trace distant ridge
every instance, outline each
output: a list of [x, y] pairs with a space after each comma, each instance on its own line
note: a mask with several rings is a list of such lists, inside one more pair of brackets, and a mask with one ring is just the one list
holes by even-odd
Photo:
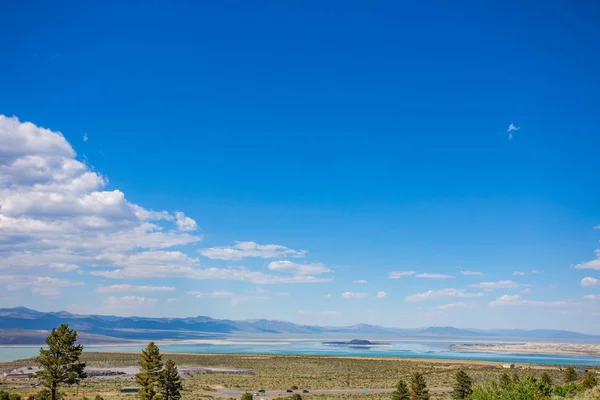
[[115, 338], [115, 342], [125, 339], [190, 339], [223, 337], [227, 335], [257, 335], [266, 334], [311, 335], [317, 334], [330, 335], [352, 335], [377, 336], [391, 338], [430, 338], [468, 340], [482, 339], [489, 340], [509, 339], [528, 340], [599, 340], [600, 336], [561, 330], [479, 329], [463, 329], [452, 327], [430, 327], [409, 329], [384, 327], [375, 325], [361, 324], [339, 327], [304, 325], [283, 321], [261, 319], [237, 321], [215, 319], [205, 316], [182, 318], [163, 318], [125, 317], [98, 315], [77, 315], [65, 311], [55, 312], [42, 312], [22, 307], [0, 309], [0, 340], [0, 344], [7, 344], [6, 337], [10, 337], [10, 344], [20, 344], [20, 334], [29, 343], [40, 335], [24, 334], [29, 331], [49, 330], [65, 322], [79, 331], [89, 334], [88, 339], [91, 343], [95, 337], [104, 343], [111, 338]]

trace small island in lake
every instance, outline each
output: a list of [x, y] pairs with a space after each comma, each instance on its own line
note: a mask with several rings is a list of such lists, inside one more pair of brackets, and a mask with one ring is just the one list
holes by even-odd
[[346, 342], [340, 341], [322, 342], [322, 345], [331, 346], [353, 347], [362, 348], [367, 348], [375, 346], [387, 346], [391, 345], [390, 343], [376, 342], [372, 342], [368, 340], [358, 339], [354, 339]]

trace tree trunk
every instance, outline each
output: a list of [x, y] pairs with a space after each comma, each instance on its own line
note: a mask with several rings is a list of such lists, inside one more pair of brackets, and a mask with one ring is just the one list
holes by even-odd
[[51, 387], [51, 400], [56, 400], [56, 392], [57, 388], [55, 384], [54, 383]]

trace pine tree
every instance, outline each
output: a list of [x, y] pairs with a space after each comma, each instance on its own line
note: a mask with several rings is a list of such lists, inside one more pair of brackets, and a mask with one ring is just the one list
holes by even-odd
[[459, 370], [456, 374], [456, 382], [453, 388], [452, 396], [454, 399], [461, 400], [470, 398], [473, 392], [472, 387], [473, 382], [471, 378], [463, 371]]
[[548, 373], [546, 372], [544, 372], [541, 377], [541, 381], [544, 383], [549, 384], [547, 385], [552, 385], [552, 380]]
[[576, 372], [573, 367], [568, 367], [565, 371], [564, 377], [565, 383], [571, 382], [575, 382], [577, 380], [577, 376]]
[[179, 400], [181, 397], [180, 391], [182, 390], [182, 383], [176, 366], [174, 362], [170, 359], [165, 363], [165, 368], [161, 371], [159, 379], [160, 386], [161, 388], [160, 392], [162, 396], [162, 400]]
[[408, 387], [406, 383], [403, 379], [400, 379], [397, 384], [396, 386], [396, 390], [392, 393], [392, 400], [409, 400], [410, 398]]
[[505, 371], [502, 375], [499, 382], [500, 387], [505, 389], [511, 385], [511, 379], [508, 373], [508, 372]]
[[42, 385], [46, 387], [50, 390], [50, 400], [57, 400], [57, 389], [60, 384], [77, 384], [86, 377], [85, 368], [85, 364], [79, 360], [84, 346], [75, 344], [77, 339], [77, 332], [69, 328], [67, 324], [63, 324], [58, 328], [54, 328], [45, 341], [49, 349], [40, 348], [40, 354], [35, 360], [41, 369], [35, 375], [42, 378]]
[[162, 358], [160, 354], [159, 349], [154, 342], [150, 342], [146, 348], [142, 350], [141, 358], [138, 362], [140, 369], [139, 373], [136, 376], [136, 381], [140, 386], [139, 395], [142, 400], [157, 400], [159, 397], [160, 388], [159, 383], [160, 373], [163, 366], [162, 362]]
[[411, 383], [410, 392], [410, 400], [429, 400], [430, 398], [429, 392], [427, 388], [425, 380], [422, 374], [417, 371], [413, 376]]
[[591, 389], [597, 385], [598, 383], [596, 377], [590, 372], [588, 372], [582, 382], [581, 386], [586, 389]]

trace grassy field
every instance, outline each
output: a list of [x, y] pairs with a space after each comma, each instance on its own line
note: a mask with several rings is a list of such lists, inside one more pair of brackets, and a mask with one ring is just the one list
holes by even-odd
[[[456, 370], [461, 369], [467, 372], [476, 383], [498, 379], [505, 370], [501, 368], [501, 363], [475, 361], [453, 360], [328, 357], [304, 356], [240, 355], [163, 354], [164, 359], [171, 359], [180, 365], [218, 366], [253, 369], [255, 375], [241, 375], [214, 373], [197, 375], [184, 381], [185, 398], [201, 398], [199, 393], [209, 386], [218, 386], [226, 388], [253, 391], [258, 389], [275, 390], [287, 389], [295, 385], [302, 389], [389, 388], [393, 387], [400, 377], [408, 380], [413, 373], [418, 371], [424, 374], [429, 387], [452, 387]], [[89, 397], [99, 393], [105, 397], [117, 396], [134, 399], [135, 395], [122, 395], [118, 392], [122, 387], [134, 385], [133, 381], [125, 381], [121, 379], [101, 380], [84, 380], [79, 388], [66, 386], [63, 390], [73, 397], [85, 395]], [[83, 360], [90, 366], [118, 367], [136, 365], [139, 355], [131, 353], [83, 353]], [[557, 382], [562, 381], [562, 373], [558, 367], [522, 365], [523, 369], [511, 370], [522, 377], [529, 375], [540, 376], [545, 371]], [[22, 393], [32, 393], [40, 388], [32, 388], [33, 380], [10, 380], [0, 384], [0, 390], [7, 390]], [[372, 399], [389, 398], [389, 395], [371, 394], [357, 395], [338, 395], [319, 396], [315, 394], [312, 399], [332, 398], [359, 399], [367, 398]], [[0, 370], [33, 364], [31, 360], [22, 360], [9, 363], [0, 363]], [[448, 395], [439, 395], [439, 400]]]

